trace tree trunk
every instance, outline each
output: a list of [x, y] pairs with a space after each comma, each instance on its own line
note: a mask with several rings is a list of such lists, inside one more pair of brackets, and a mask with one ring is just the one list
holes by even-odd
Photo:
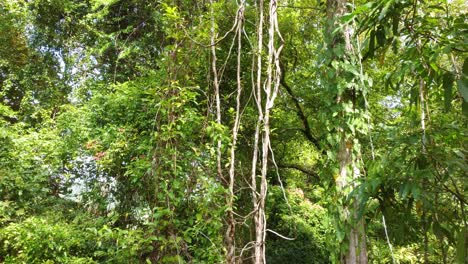
[[[339, 195], [344, 196], [348, 194], [348, 190], [354, 188], [353, 184], [361, 175], [358, 163], [355, 156], [352, 155], [353, 147], [353, 138], [344, 126], [338, 129], [341, 139], [337, 157], [339, 162], [339, 174], [336, 180], [336, 183]], [[348, 219], [352, 219], [349, 233], [347, 234], [348, 242], [348, 250], [343, 253], [342, 260], [347, 264], [365, 264], [368, 262], [367, 255], [366, 238], [364, 221], [358, 218], [357, 212], [358, 210], [358, 204], [356, 200], [350, 205], [346, 205], [342, 208], [344, 216]], [[343, 25], [343, 38], [333, 36], [333, 32], [339, 25], [340, 17], [347, 12], [346, 8], [347, 0], [327, 0], [327, 7], [328, 28], [326, 33], [329, 43], [328, 49], [332, 49], [336, 45], [344, 45], [346, 54], [353, 54], [353, 48], [351, 38], [352, 32], [349, 25]], [[338, 93], [336, 101], [339, 104], [351, 100], [354, 102], [353, 98], [347, 98]], [[334, 58], [339, 60], [342, 58]]]
[[[273, 108], [275, 99], [278, 93], [280, 83], [281, 71], [279, 63], [279, 58], [284, 42], [282, 37], [279, 31], [277, 17], [277, 0], [269, 0], [268, 29], [268, 47], [266, 79], [263, 85], [261, 81], [262, 71], [262, 54], [264, 13], [263, 15], [264, 2], [260, 0], [259, 5], [258, 43], [257, 66], [257, 73], [256, 94], [255, 99], [258, 110], [258, 121], [255, 136], [254, 156], [252, 164], [252, 168], [255, 168], [257, 160], [256, 151], [260, 149], [259, 146], [260, 127], [262, 131], [261, 162], [261, 174], [258, 194], [256, 184], [256, 171], [252, 169], [252, 182], [254, 205], [255, 238], [254, 249], [254, 264], [262, 264], [266, 263], [265, 256], [265, 244], [267, 227], [265, 211], [265, 205], [268, 187], [267, 178], [268, 165], [270, 146], [270, 112]], [[262, 92], [265, 99], [262, 103]], [[274, 46], [279, 42], [279, 47]], [[276, 41], [277, 37], [279, 41]]]
[[261, 207], [261, 195], [257, 191], [257, 170], [256, 172], [259, 151], [260, 133], [261, 125], [263, 121], [262, 92], [262, 59], [263, 37], [263, 24], [264, 20], [263, 7], [263, 0], [259, 0], [258, 7], [259, 13], [259, 17], [257, 29], [258, 46], [257, 47], [257, 77], [255, 89], [255, 100], [258, 112], [258, 118], [255, 131], [254, 153], [253, 153], [251, 177], [252, 199], [254, 211], [255, 236], [254, 247], [254, 258], [253, 260], [255, 264], [259, 264], [263, 263], [263, 257], [262, 252], [263, 242], [262, 238], [263, 234], [263, 228], [262, 223], [263, 223]]

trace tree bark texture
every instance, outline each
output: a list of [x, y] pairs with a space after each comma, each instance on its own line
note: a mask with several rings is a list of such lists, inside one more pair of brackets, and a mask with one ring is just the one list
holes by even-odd
[[[363, 220], [359, 220], [357, 215], [358, 205], [355, 200], [351, 205], [345, 205], [343, 209], [343, 213], [347, 219], [351, 219], [350, 231], [347, 235], [348, 243], [348, 247], [347, 251], [343, 253], [342, 260], [345, 264], [365, 264], [368, 262], [367, 253], [365, 228]], [[339, 174], [336, 180], [336, 183], [339, 195], [346, 195], [349, 189], [354, 188], [353, 183], [361, 176], [358, 163], [356, 158], [353, 154], [353, 140], [344, 127], [338, 129], [341, 139], [337, 157], [339, 162]], [[327, 15], [328, 25], [326, 34], [330, 45], [327, 47], [331, 49], [337, 45], [344, 45], [347, 54], [352, 54], [353, 48], [351, 39], [352, 29], [350, 25], [340, 25], [339, 20], [347, 11], [347, 0], [327, 0]], [[342, 27], [342, 38], [338, 36], [333, 36], [333, 31], [338, 27]], [[337, 103], [343, 103], [344, 98], [340, 95], [337, 95]]]

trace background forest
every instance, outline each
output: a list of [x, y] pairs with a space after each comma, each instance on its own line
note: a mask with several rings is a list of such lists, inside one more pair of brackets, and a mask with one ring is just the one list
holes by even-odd
[[462, 0], [325, 0], [0, 0], [0, 263], [438, 263], [467, 263], [467, 200], [468, 32], [467, 3]]

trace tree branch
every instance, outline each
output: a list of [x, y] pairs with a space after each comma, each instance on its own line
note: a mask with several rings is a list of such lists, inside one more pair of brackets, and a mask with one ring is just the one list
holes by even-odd
[[320, 181], [320, 179], [319, 175], [315, 172], [303, 166], [296, 164], [278, 164], [278, 168], [285, 169], [294, 169], [299, 171], [309, 176], [318, 181]]
[[283, 68], [283, 73], [280, 80], [280, 84], [285, 88], [287, 92], [290, 96], [294, 103], [295, 107], [297, 111], [296, 112], [302, 123], [304, 128], [300, 130], [302, 131], [304, 135], [318, 150], [322, 150], [323, 153], [322, 147], [321, 149], [320, 145], [319, 140], [313, 136], [311, 132], [310, 125], [306, 116], [298, 99], [294, 94], [290, 86], [286, 83], [285, 78], [286, 73]]

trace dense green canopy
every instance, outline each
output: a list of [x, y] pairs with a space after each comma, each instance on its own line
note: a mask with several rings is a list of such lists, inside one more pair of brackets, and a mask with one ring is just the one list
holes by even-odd
[[0, 0], [0, 263], [8, 263], [435, 263], [467, 263], [468, 143], [468, 4], [462, 0], [375, 0], [371, 1], [329, 0], [209, 0]]

